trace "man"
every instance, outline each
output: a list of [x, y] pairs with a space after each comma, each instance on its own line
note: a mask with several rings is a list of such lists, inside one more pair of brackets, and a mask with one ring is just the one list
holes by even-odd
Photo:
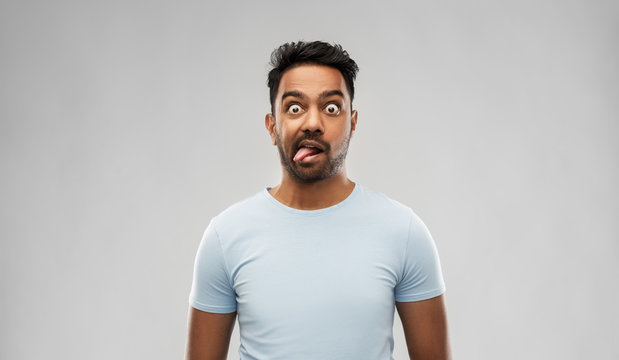
[[357, 65], [340, 46], [319, 42], [296, 42], [282, 45], [271, 54], [273, 68], [269, 74], [271, 113], [266, 115], [265, 124], [273, 143], [278, 149], [283, 170], [281, 183], [233, 205], [211, 220], [198, 250], [190, 299], [190, 312], [187, 360], [225, 359], [236, 316], [239, 322], [241, 341], [239, 352], [241, 359], [314, 359], [392, 359], [393, 347], [392, 331], [395, 308], [401, 318], [410, 357], [416, 359], [449, 359], [446, 319], [443, 300], [444, 285], [434, 242], [421, 220], [407, 207], [381, 194], [367, 189], [347, 178], [345, 162], [349, 141], [356, 127], [358, 115], [352, 106]]

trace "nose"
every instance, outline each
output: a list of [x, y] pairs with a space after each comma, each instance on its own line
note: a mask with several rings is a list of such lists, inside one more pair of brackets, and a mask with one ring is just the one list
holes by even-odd
[[323, 123], [320, 111], [312, 108], [306, 115], [302, 127], [302, 131], [306, 132], [310, 132], [323, 133], [324, 129]]

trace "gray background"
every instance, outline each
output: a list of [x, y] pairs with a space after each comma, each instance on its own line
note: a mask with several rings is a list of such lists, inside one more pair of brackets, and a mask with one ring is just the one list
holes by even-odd
[[[207, 221], [227, 206], [279, 181], [279, 159], [262, 124], [269, 107], [265, 81], [270, 51], [284, 41], [321, 39], [343, 44], [360, 66], [355, 106], [359, 111], [359, 124], [349, 152], [349, 177], [411, 206], [427, 223], [439, 248], [448, 289], [446, 294], [454, 359], [619, 359], [619, 244], [619, 140], [619, 3], [615, 1], [454, 1], [373, 3], [317, 1], [313, 2], [101, 1], [0, 1], [0, 200], [0, 293], [0, 359], [171, 359], [184, 357], [188, 303], [194, 255]], [[407, 358], [400, 324], [395, 322], [396, 359]], [[231, 345], [230, 359], [237, 358], [238, 327]]]

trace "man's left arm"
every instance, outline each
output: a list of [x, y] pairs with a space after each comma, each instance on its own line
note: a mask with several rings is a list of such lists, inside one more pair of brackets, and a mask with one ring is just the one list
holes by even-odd
[[444, 297], [441, 295], [426, 300], [407, 302], [396, 302], [396, 307], [402, 323], [409, 355], [412, 360], [450, 360], [451, 358], [448, 337], [448, 333]]

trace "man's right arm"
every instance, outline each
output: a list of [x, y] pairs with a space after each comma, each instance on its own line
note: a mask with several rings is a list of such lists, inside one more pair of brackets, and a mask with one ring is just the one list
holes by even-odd
[[190, 306], [189, 314], [188, 337], [186, 352], [186, 360], [226, 360], [230, 340], [237, 314], [236, 312], [220, 314], [201, 311]]

